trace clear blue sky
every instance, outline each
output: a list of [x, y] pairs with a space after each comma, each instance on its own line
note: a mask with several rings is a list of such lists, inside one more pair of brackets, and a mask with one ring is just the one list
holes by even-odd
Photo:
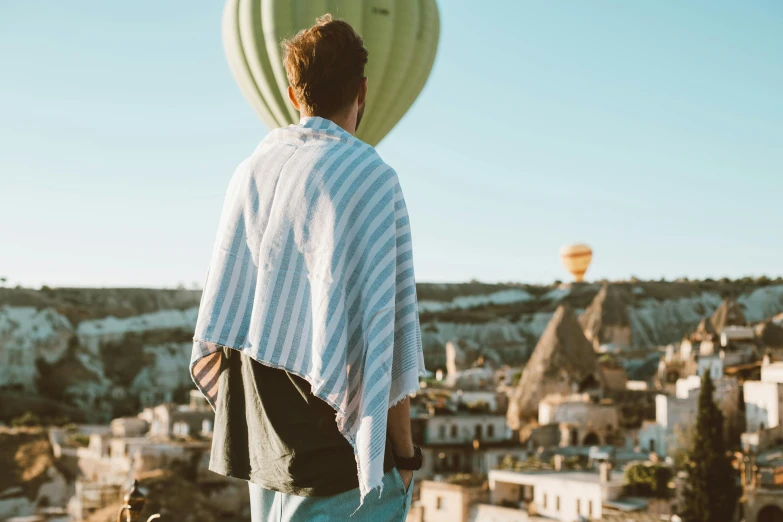
[[[587, 241], [597, 253], [587, 278], [777, 275], [783, 270], [783, 3], [777, 0], [664, 2], [583, 1], [575, 2], [440, 0], [442, 31], [438, 58], [427, 86], [407, 116], [379, 146], [379, 152], [400, 174], [412, 217], [417, 274], [419, 281], [504, 281], [545, 282], [567, 278], [557, 259], [563, 242]], [[267, 132], [246, 103], [227, 68], [220, 41], [221, 1], [45, 2], [0, 0], [0, 275], [23, 285], [170, 286], [203, 282], [226, 184], [235, 167]]]

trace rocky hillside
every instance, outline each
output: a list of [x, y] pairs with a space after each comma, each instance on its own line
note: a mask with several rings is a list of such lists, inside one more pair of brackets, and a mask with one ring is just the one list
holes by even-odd
[[[104, 421], [111, 417], [137, 411], [141, 405], [184, 397], [191, 386], [187, 368], [200, 293], [184, 290], [116, 289], [0, 289], [0, 406], [0, 420], [7, 420], [29, 410], [44, 418]], [[546, 286], [471, 283], [461, 284], [420, 284], [418, 288], [426, 364], [429, 369], [445, 368], [445, 344], [455, 340], [466, 353], [517, 366], [525, 364], [559, 304], [568, 304], [574, 311], [589, 342], [595, 347], [610, 345], [620, 350], [644, 351], [679, 340], [705, 317], [714, 314], [725, 297], [733, 297], [746, 322], [756, 323], [783, 312], [783, 280], [685, 282], [632, 282]], [[779, 335], [773, 326], [767, 335]]]
[[7, 420], [26, 411], [32, 411], [45, 420], [54, 421], [63, 418], [82, 421], [105, 421], [114, 416], [137, 412], [141, 404], [184, 397], [191, 385], [187, 369], [200, 292], [135, 289], [44, 289], [37, 291], [22, 289], [0, 289], [0, 404], [4, 404], [0, 420]]
[[445, 367], [445, 352], [440, 348], [451, 340], [460, 340], [463, 345], [499, 354], [504, 361], [516, 365], [526, 361], [559, 304], [568, 303], [577, 313], [586, 337], [596, 349], [604, 346], [612, 351], [621, 350], [644, 351], [675, 342], [694, 329], [702, 319], [715, 313], [725, 298], [732, 298], [748, 323], [758, 323], [783, 311], [783, 281], [767, 282], [743, 281], [666, 282], [630, 282], [547, 287], [469, 284], [461, 285], [419, 285], [420, 307], [427, 368]]

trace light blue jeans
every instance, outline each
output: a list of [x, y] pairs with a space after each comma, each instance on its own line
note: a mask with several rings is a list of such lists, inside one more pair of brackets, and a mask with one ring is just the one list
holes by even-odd
[[334, 521], [353, 522], [404, 522], [410, 505], [413, 486], [413, 480], [406, 491], [402, 479], [396, 467], [383, 476], [383, 488], [379, 498], [379, 489], [371, 491], [366, 497], [363, 505], [357, 511], [360, 501], [360, 494], [358, 488], [330, 497], [305, 497], [286, 494], [265, 489], [249, 481], [251, 513], [251, 522], [330, 522]]

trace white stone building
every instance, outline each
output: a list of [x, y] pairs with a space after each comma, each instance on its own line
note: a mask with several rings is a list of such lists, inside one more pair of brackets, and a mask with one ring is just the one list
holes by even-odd
[[619, 425], [619, 413], [616, 405], [594, 402], [588, 394], [575, 394], [571, 395], [548, 395], [539, 404], [538, 421], [541, 426], [553, 424], [558, 424], [560, 428], [560, 446], [595, 445], [605, 444], [612, 439], [618, 431]]
[[600, 473], [576, 471], [561, 472], [551, 471], [525, 472], [498, 470], [489, 472], [490, 499], [492, 504], [518, 508], [531, 514], [543, 516], [565, 522], [575, 521], [581, 516], [590, 519], [598, 519], [602, 517], [604, 503], [618, 499], [622, 495], [624, 481], [621, 473], [612, 473], [608, 464], [603, 464]]
[[697, 363], [697, 373], [696, 377], [701, 377], [705, 372], [709, 371], [711, 379], [715, 381], [721, 378], [724, 373], [724, 358], [720, 355], [711, 355], [707, 356], [701, 356]]
[[780, 426], [783, 412], [783, 363], [777, 362], [771, 364], [766, 357], [761, 369], [761, 381], [746, 381], [743, 386], [743, 393], [745, 404], [746, 432], [753, 433]]
[[770, 449], [779, 446], [781, 441], [783, 441], [783, 425], [779, 424], [778, 426], [752, 432], [746, 432], [741, 435], [741, 446], [743, 452], [756, 454]]
[[452, 443], [471, 443], [475, 440], [488, 442], [509, 440], [512, 432], [507, 428], [505, 414], [488, 414], [454, 413], [452, 414], [436, 414], [428, 419], [425, 432], [425, 444]]
[[750, 326], [725, 326], [720, 333], [720, 338], [721, 346], [725, 347], [734, 342], [747, 342], [755, 340], [755, 329]]
[[769, 362], [767, 358], [762, 366], [761, 373], [761, 381], [768, 382], [783, 383], [783, 362]]
[[[168, 403], [146, 409], [138, 416], [149, 424], [149, 436], [160, 438], [181, 438], [189, 436], [201, 435], [206, 436], [211, 434], [214, 418], [214, 414], [211, 409], [203, 409], [199, 407], [184, 405], [176, 405]], [[210, 421], [205, 424], [205, 420]]]
[[412, 418], [412, 425], [414, 442], [421, 447], [424, 457], [424, 466], [418, 476], [427, 477], [439, 474], [458, 473], [485, 473], [497, 466], [498, 462], [507, 454], [512, 454], [519, 458], [527, 455], [525, 448], [511, 440], [511, 432], [506, 425], [506, 417], [501, 413], [482, 413], [439, 411]]
[[[643, 451], [655, 452], [662, 455], [672, 455], [686, 440], [679, 436], [679, 432], [684, 432], [695, 423], [701, 382], [699, 376], [691, 376], [684, 379], [679, 379], [676, 384], [676, 396], [671, 396], [660, 394], [656, 396], [656, 419], [654, 423], [645, 422], [640, 430], [639, 437], [640, 446]], [[721, 377], [713, 381], [715, 386], [714, 400], [719, 406], [724, 415], [726, 432], [736, 429], [740, 418], [739, 403], [739, 385], [736, 377]]]
[[419, 499], [417, 506], [421, 513], [421, 520], [425, 522], [464, 522], [468, 519], [470, 511], [472, 505], [478, 502], [487, 502], [487, 492], [479, 485], [468, 485], [454, 484], [438, 481], [426, 481], [421, 482]]
[[743, 392], [745, 404], [746, 432], [757, 432], [780, 425], [780, 417], [783, 412], [783, 384], [775, 382], [757, 381], [746, 381], [743, 386]]
[[112, 436], [115, 437], [139, 437], [144, 435], [148, 429], [148, 424], [146, 420], [138, 417], [123, 417], [112, 420], [110, 424]]

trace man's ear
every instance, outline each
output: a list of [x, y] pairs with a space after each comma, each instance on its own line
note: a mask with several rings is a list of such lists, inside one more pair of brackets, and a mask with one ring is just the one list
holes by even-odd
[[292, 86], [289, 85], [287, 90], [289, 99], [292, 104], [297, 111], [301, 111], [299, 103], [296, 99], [296, 97]]
[[368, 84], [368, 78], [364, 77], [362, 80], [359, 91], [358, 98], [357, 102], [360, 107], [365, 104], [367, 94]]

